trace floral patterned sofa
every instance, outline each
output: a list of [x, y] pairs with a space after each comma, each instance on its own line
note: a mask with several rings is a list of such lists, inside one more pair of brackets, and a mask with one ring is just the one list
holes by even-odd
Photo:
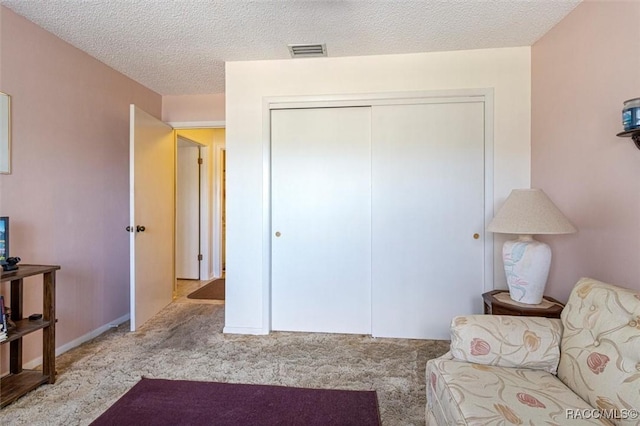
[[451, 350], [445, 356], [427, 362], [427, 425], [568, 425], [591, 424], [640, 425], [640, 293], [586, 278], [577, 283], [561, 316], [561, 320], [533, 317], [474, 315], [454, 318], [451, 325]]

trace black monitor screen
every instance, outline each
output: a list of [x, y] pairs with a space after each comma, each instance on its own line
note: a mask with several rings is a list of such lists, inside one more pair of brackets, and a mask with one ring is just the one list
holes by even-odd
[[0, 217], [0, 263], [4, 263], [9, 256], [9, 217]]

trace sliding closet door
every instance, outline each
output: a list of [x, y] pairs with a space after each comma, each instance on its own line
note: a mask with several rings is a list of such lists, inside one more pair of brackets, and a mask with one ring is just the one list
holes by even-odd
[[484, 109], [482, 103], [445, 103], [433, 104], [374, 106], [372, 113], [372, 236], [372, 335], [383, 337], [432, 338], [448, 338], [448, 327], [453, 315], [478, 313], [483, 286], [484, 192]]
[[371, 334], [371, 109], [367, 107], [350, 108], [327, 108], [275, 110], [271, 112], [272, 200], [272, 329], [277, 330]]

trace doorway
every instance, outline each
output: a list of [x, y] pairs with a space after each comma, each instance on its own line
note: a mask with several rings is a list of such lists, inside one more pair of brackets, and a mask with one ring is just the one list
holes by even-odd
[[178, 296], [176, 262], [177, 239], [176, 231], [178, 148], [178, 137], [183, 136], [182, 146], [195, 146], [199, 153], [200, 171], [195, 173], [199, 181], [196, 199], [197, 206], [188, 210], [196, 213], [197, 219], [191, 221], [199, 231], [195, 233], [196, 259], [200, 261], [200, 267], [194, 279], [210, 280], [214, 278], [212, 257], [213, 225], [212, 221], [214, 197], [212, 191], [214, 180], [214, 144], [221, 142], [224, 147], [224, 129], [204, 128], [181, 129], [174, 123], [165, 123], [131, 104], [130, 109], [130, 220], [126, 230], [130, 235], [130, 308], [131, 330], [134, 331]]
[[[185, 122], [178, 125], [174, 124], [178, 140], [183, 139], [192, 147], [197, 145], [200, 150], [200, 206], [191, 209], [199, 211], [200, 217], [200, 250], [197, 254], [201, 255], [199, 279], [204, 282], [223, 277], [224, 251], [225, 246], [223, 233], [225, 228], [223, 224], [225, 207], [224, 206], [224, 167], [226, 163], [225, 150], [225, 128], [185, 127]], [[178, 274], [178, 278], [184, 277]]]
[[[199, 147], [200, 155], [200, 202], [198, 207], [191, 201], [191, 208], [188, 213], [192, 217], [191, 221], [195, 223], [199, 222], [200, 229], [200, 249], [197, 253], [200, 257], [199, 278], [194, 275], [179, 274], [176, 283], [175, 295], [176, 301], [183, 301], [187, 299], [196, 304], [199, 299], [191, 300], [188, 296], [192, 293], [224, 277], [224, 219], [224, 201], [225, 197], [224, 170], [226, 162], [225, 151], [225, 128], [193, 128], [185, 127], [183, 122], [179, 126], [175, 126], [178, 140], [177, 149], [189, 152], [189, 147]], [[196, 160], [196, 154], [183, 156], [188, 158], [187, 167], [191, 168]], [[177, 199], [181, 198], [179, 191], [179, 184], [177, 180]], [[194, 217], [196, 210], [200, 213], [199, 221]], [[177, 159], [177, 168], [180, 168], [181, 158]], [[186, 139], [186, 143], [180, 143], [180, 139]], [[180, 151], [177, 157], [183, 157]], [[194, 258], [190, 254], [189, 262]]]

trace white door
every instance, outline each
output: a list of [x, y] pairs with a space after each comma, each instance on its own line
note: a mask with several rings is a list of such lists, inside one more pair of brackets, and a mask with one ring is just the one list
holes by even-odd
[[370, 151], [371, 109], [367, 107], [335, 108], [276, 110], [271, 112], [272, 200], [272, 330], [349, 333], [371, 333], [371, 194]]
[[373, 231], [372, 262], [372, 335], [382, 337], [429, 338], [448, 338], [449, 324], [453, 316], [480, 312], [479, 296], [484, 290], [484, 109], [483, 102], [374, 106], [372, 113], [372, 227]]
[[200, 261], [200, 168], [199, 160], [200, 156], [199, 147], [178, 137], [177, 160], [177, 175], [176, 180], [177, 184], [176, 199], [176, 277], [183, 279], [199, 279]]
[[130, 225], [131, 229], [130, 238], [130, 321], [133, 332], [172, 301], [174, 280], [174, 246], [175, 142], [172, 128], [164, 123], [131, 104], [130, 111]]

